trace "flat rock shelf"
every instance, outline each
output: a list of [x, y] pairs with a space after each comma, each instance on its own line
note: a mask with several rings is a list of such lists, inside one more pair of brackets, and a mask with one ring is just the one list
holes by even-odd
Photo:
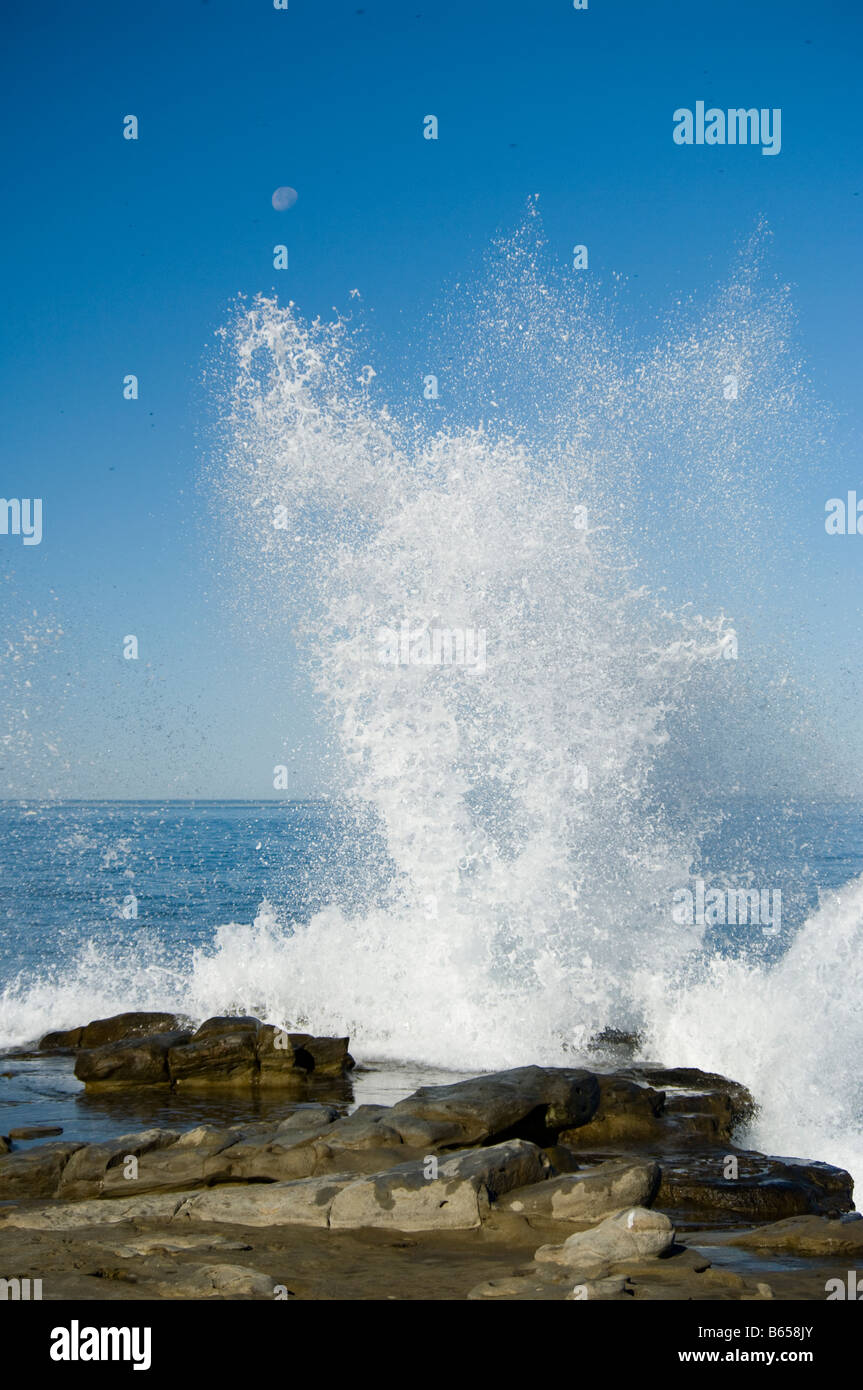
[[[824, 1299], [826, 1282], [863, 1255], [863, 1219], [854, 1211], [852, 1179], [845, 1171], [808, 1158], [764, 1156], [734, 1141], [754, 1114], [754, 1101], [740, 1084], [714, 1074], [629, 1061], [576, 1068], [528, 1066], [416, 1089], [391, 1104], [350, 1104], [354, 1067], [347, 1041], [288, 1032], [249, 1017], [208, 1019], [198, 1025], [171, 1015], [128, 1014], [48, 1035], [18, 1058], [74, 1058], [75, 1077], [107, 1107], [145, 1095], [155, 1116], [160, 1105], [173, 1121], [87, 1142], [55, 1127], [13, 1127], [0, 1143], [0, 1264], [9, 1277], [42, 1279], [43, 1298], [451, 1299], [545, 1301], [581, 1299]], [[194, 1097], [196, 1123], [178, 1127], [173, 1118], [186, 1091]], [[278, 1107], [261, 1118], [261, 1096]]]

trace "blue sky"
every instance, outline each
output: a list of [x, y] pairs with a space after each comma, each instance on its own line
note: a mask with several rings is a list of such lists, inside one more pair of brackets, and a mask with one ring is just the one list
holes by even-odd
[[[563, 0], [338, 3], [334, 0], [292, 0], [286, 13], [264, 0], [168, 0], [164, 3], [23, 7], [6, 18], [0, 72], [5, 203], [2, 267], [3, 495], [43, 497], [46, 529], [40, 547], [0, 535], [4, 632], [14, 644], [34, 613], [56, 616], [66, 635], [29, 665], [31, 688], [5, 695], [40, 735], [0, 769], [2, 795], [269, 795], [277, 754], [287, 743], [297, 793], [323, 791], [312, 705], [286, 651], [263, 653], [226, 619], [199, 483], [206, 405], [199, 381], [206, 353], [236, 294], [275, 290], [310, 315], [348, 307], [348, 291], [360, 287], [371, 328], [402, 348], [448, 284], [468, 272], [494, 235], [517, 224], [529, 196], [538, 192], [551, 254], [566, 259], [574, 241], [589, 244], [591, 276], [627, 276], [633, 312], [647, 325], [678, 298], [707, 289], [728, 274], [735, 247], [763, 215], [772, 229], [771, 268], [792, 287], [800, 343], [814, 386], [840, 416], [836, 457], [801, 478], [800, 542], [812, 559], [815, 581], [799, 588], [800, 617], [847, 762], [862, 766], [859, 721], [861, 537], [826, 538], [823, 501], [863, 484], [859, 466], [863, 181], [858, 133], [862, 11], [854, 0], [732, 0], [719, 6], [591, 0], [585, 13]], [[673, 110], [701, 99], [717, 106], [782, 107], [782, 151], [678, 148], [671, 139]], [[299, 190], [297, 206], [279, 215], [269, 201], [283, 183]], [[140, 662], [122, 662], [124, 634], [139, 635]], [[272, 246], [289, 244], [290, 270], [273, 271]], [[439, 141], [421, 139], [426, 112], [440, 118]], [[140, 400], [123, 401], [123, 377], [138, 374]], [[140, 139], [122, 139], [122, 118], [138, 115]], [[57, 735], [63, 753], [46, 753], [43, 739]]]

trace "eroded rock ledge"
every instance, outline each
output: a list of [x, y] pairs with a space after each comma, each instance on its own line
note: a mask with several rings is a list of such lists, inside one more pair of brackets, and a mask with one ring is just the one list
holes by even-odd
[[223, 1086], [290, 1086], [310, 1075], [343, 1075], [355, 1065], [348, 1051], [348, 1038], [317, 1038], [280, 1029], [251, 1017], [213, 1017], [192, 1029], [186, 1020], [170, 1014], [126, 1013], [70, 1030], [46, 1034], [38, 1043], [39, 1051], [75, 1051], [75, 1074], [90, 1090], [118, 1087], [164, 1085], [176, 1088]]
[[[697, 1071], [630, 1065], [618, 1070], [527, 1066], [445, 1086], [424, 1087], [392, 1106], [364, 1105], [347, 1115], [342, 1107], [297, 1100], [286, 1119], [227, 1125], [203, 1124], [184, 1133], [157, 1128], [92, 1145], [65, 1139], [0, 1154], [0, 1242], [62, 1230], [77, 1238], [106, 1242], [127, 1261], [146, 1249], [175, 1251], [257, 1248], [281, 1230], [306, 1229], [332, 1233], [386, 1231], [446, 1236], [488, 1228], [509, 1233], [509, 1272], [464, 1291], [471, 1298], [772, 1297], [770, 1280], [713, 1266], [703, 1253], [680, 1242], [679, 1231], [712, 1229], [730, 1252], [738, 1245], [769, 1263], [770, 1251], [863, 1254], [863, 1223], [854, 1212], [850, 1175], [828, 1164], [756, 1154], [734, 1144], [733, 1131], [753, 1113], [752, 1099], [738, 1083]], [[315, 1039], [294, 1033], [276, 1050], [273, 1029], [254, 1019], [212, 1019], [193, 1030], [166, 1016], [128, 1015], [43, 1039], [42, 1046], [76, 1049], [76, 1074], [89, 1085], [267, 1085], [319, 1069], [337, 1075], [352, 1064], [345, 1039]], [[162, 1284], [158, 1296], [271, 1297], [261, 1270], [211, 1261]], [[513, 1249], [524, 1262], [513, 1272]]]

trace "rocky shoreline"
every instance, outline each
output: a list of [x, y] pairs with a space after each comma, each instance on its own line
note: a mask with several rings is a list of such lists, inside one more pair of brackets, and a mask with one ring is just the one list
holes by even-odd
[[48, 1035], [36, 1046], [40, 1055], [74, 1055], [75, 1074], [91, 1093], [110, 1097], [141, 1087], [156, 1095], [191, 1090], [197, 1095], [280, 1095], [285, 1115], [237, 1124], [201, 1123], [186, 1130], [154, 1128], [93, 1144], [21, 1127], [0, 1140], [0, 1278], [41, 1280], [45, 1299], [208, 1298], [602, 1300], [653, 1299], [716, 1300], [825, 1299], [828, 1279], [841, 1278], [863, 1253], [863, 1219], [854, 1211], [852, 1178], [840, 1168], [800, 1158], [773, 1157], [741, 1148], [733, 1140], [755, 1110], [746, 1088], [722, 1076], [628, 1061], [579, 1068], [523, 1067], [441, 1086], [426, 1086], [389, 1106], [321, 1102], [323, 1079], [344, 1080], [354, 1068], [347, 1041], [287, 1032], [249, 1017], [209, 1019], [198, 1025], [171, 1015], [128, 1014]]

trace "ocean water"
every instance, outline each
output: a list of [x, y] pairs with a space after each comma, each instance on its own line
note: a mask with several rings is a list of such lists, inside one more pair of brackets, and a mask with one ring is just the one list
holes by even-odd
[[339, 808], [313, 802], [114, 802], [0, 803], [0, 978], [5, 990], [0, 1025], [0, 1045], [35, 1037], [47, 1017], [112, 1008], [118, 999], [172, 999], [171, 1007], [209, 1008], [190, 994], [192, 962], [212, 950], [219, 927], [229, 923], [254, 921], [270, 892], [278, 899], [283, 920], [304, 920], [327, 906], [335, 893], [346, 903], [369, 892], [367, 861], [357, 855], [353, 871], [344, 852], [347, 828]]
[[[22, 1046], [48, 1031], [129, 1009], [171, 1009], [197, 1018], [225, 1011], [249, 1012], [299, 1028], [351, 1030], [355, 1054], [371, 1069], [343, 1087], [328, 1085], [321, 1097], [345, 1103], [397, 1098], [418, 1084], [497, 1065], [592, 1058], [577, 995], [570, 1000], [570, 1024], [551, 1047], [546, 1032], [496, 1053], [469, 1031], [456, 1031], [454, 1016], [403, 1018], [394, 1032], [384, 1025], [393, 1015], [389, 976], [371, 959], [364, 1012], [340, 1013], [345, 990], [332, 957], [333, 989], [297, 971], [307, 957], [300, 942], [333, 912], [354, 913], [355, 931], [361, 931], [379, 887], [382, 844], [379, 829], [344, 805], [321, 802], [114, 802], [0, 803], [0, 1047]], [[771, 1150], [848, 1162], [854, 1159], [853, 1113], [836, 1110], [838, 1073], [819, 1076], [801, 1041], [822, 1053], [830, 1003], [818, 993], [842, 962], [836, 945], [848, 941], [863, 871], [863, 807], [849, 803], [739, 800], [725, 810], [686, 882], [740, 886], [761, 882], [782, 893], [779, 931], [764, 931], [760, 924], [706, 923], [701, 973], [637, 1021], [647, 1029], [641, 1053], [667, 1063], [715, 1068], [748, 1082], [766, 1107], [752, 1137]], [[74, 1137], [93, 1137], [151, 1123], [195, 1124], [203, 1114], [252, 1119], [287, 1107], [276, 1098], [252, 1106], [240, 1100], [133, 1098], [128, 1104], [82, 1096], [67, 1067], [18, 1062], [17, 1082], [3, 1093], [15, 1105], [15, 1123], [63, 1122]], [[631, 1027], [635, 1016], [625, 1010], [590, 1016], [592, 1026]], [[359, 940], [350, 966], [366, 954]], [[656, 979], [668, 978], [657, 961]]]
[[[535, 205], [520, 230], [494, 246], [484, 269], [410, 343], [413, 395], [381, 388], [394, 359], [345, 318], [306, 322], [295, 305], [261, 297], [231, 314], [208, 374], [214, 428], [201, 465], [215, 572], [242, 627], [280, 651], [288, 632], [329, 737], [324, 759], [337, 791], [331, 803], [3, 806], [1, 1037], [10, 1043], [125, 1008], [173, 1008], [198, 1016], [239, 1008], [309, 1032], [349, 1034], [359, 1059], [461, 1072], [585, 1058], [605, 1028], [638, 1033], [643, 1057], [722, 1072], [750, 1086], [761, 1108], [747, 1140], [768, 1152], [824, 1159], [863, 1173], [863, 877], [860, 806], [843, 799], [843, 744], [795, 629], [795, 586], [808, 582], [793, 489], [820, 442], [821, 415], [796, 356], [788, 292], [764, 278], [757, 238], [709, 304], [676, 306], [651, 335], [626, 322], [617, 290], [548, 266]], [[760, 920], [728, 921], [731, 890], [756, 894]], [[416, 385], [435, 363], [445, 390], [426, 398]]]

